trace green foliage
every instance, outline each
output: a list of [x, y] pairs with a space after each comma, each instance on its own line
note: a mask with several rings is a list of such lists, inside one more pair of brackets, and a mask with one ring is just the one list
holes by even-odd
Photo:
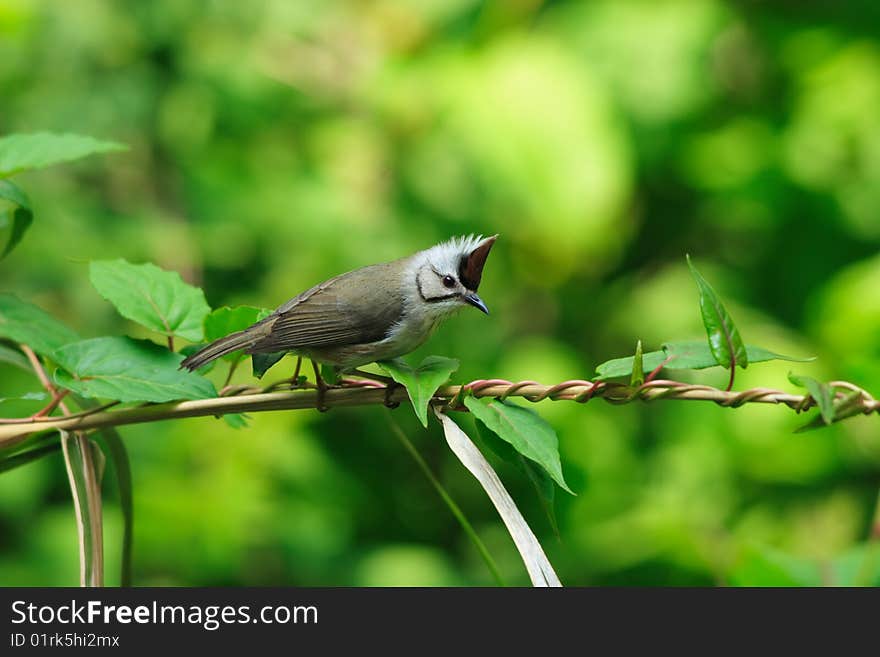
[[702, 276], [687, 255], [687, 263], [696, 282], [700, 293], [700, 305], [703, 321], [707, 334], [711, 351], [718, 365], [727, 368], [734, 368], [738, 365], [743, 368], [747, 367], [749, 363], [748, 353], [736, 326], [720, 299], [711, 286]]
[[0, 245], [4, 245], [0, 251], [0, 261], [9, 254], [21, 240], [33, 221], [33, 213], [30, 201], [25, 192], [17, 186], [7, 180], [0, 180], [0, 236], [7, 235], [6, 239], [0, 239]]
[[30, 371], [30, 366], [25, 356], [20, 352], [4, 345], [0, 342], [0, 362], [7, 363], [25, 371]]
[[826, 425], [830, 425], [835, 420], [834, 391], [827, 383], [820, 382], [811, 377], [796, 375], [789, 373], [789, 380], [795, 385], [807, 389], [819, 408], [821, 418]]
[[127, 450], [121, 437], [116, 429], [108, 426], [99, 433], [99, 440], [104, 444], [114, 471], [119, 494], [120, 505], [123, 518], [123, 533], [121, 542], [120, 581], [120, 586], [131, 586], [133, 566], [132, 561], [132, 552], [134, 529], [134, 511], [132, 478], [130, 461]]
[[0, 297], [0, 338], [5, 338], [20, 344], [26, 344], [41, 355], [49, 355], [64, 345], [79, 340], [79, 335], [38, 307], [18, 299], [15, 295], [3, 293]]
[[207, 315], [211, 312], [202, 290], [184, 283], [178, 273], [165, 271], [150, 263], [132, 264], [123, 259], [104, 261], [95, 261], [90, 264], [90, 279], [97, 291], [115, 306], [121, 315], [168, 337], [178, 336], [194, 342], [201, 340], [204, 334], [203, 324]]
[[428, 406], [432, 398], [439, 387], [449, 380], [450, 376], [459, 368], [459, 361], [452, 359], [435, 356], [428, 356], [415, 369], [401, 359], [379, 362], [380, 367], [398, 383], [405, 387], [409, 396], [416, 414], [423, 426], [427, 428], [427, 418]]
[[[134, 11], [124, 3], [5, 2], [0, 23], [0, 81], [4, 130], [53, 129], [114, 137], [133, 144], [131, 156], [93, 157], [16, 179], [34, 201], [35, 220], [20, 246], [0, 263], [0, 288], [45, 309], [87, 337], [125, 333], [132, 328], [93, 292], [81, 263], [114, 258], [156, 263], [202, 285], [213, 305], [276, 305], [325, 278], [361, 265], [394, 259], [462, 232], [504, 233], [487, 266], [480, 293], [494, 311], [489, 319], [468, 309], [439, 329], [411, 362], [437, 352], [461, 359], [456, 383], [485, 377], [546, 382], [588, 377], [594, 365], [643, 341], [645, 374], [665, 359], [664, 340], [704, 335], [688, 269], [680, 254], [690, 251], [736, 292], [735, 318], [747, 341], [790, 354], [816, 354], [820, 360], [796, 369], [818, 381], [851, 380], [880, 397], [880, 221], [880, 53], [866, 27], [865, 3], [752, 3], [747, 11], [733, 1], [496, 3], [489, 12], [473, 0], [439, 3], [322, 3], [301, 12], [285, 0], [246, 5], [155, 0]], [[681, 402], [611, 406], [597, 400], [586, 405], [543, 402], [534, 407], [558, 430], [566, 478], [579, 496], [558, 499], [560, 544], [542, 522], [535, 529], [566, 584], [614, 586], [757, 584], [730, 556], [755, 543], [836, 572], [841, 559], [864, 546], [875, 504], [880, 445], [875, 416], [839, 421], [805, 437], [790, 435], [801, 420], [781, 408], [748, 404], [734, 411]], [[144, 585], [247, 585], [388, 583], [491, 585], [494, 581], [399, 446], [376, 409], [334, 409], [327, 413], [255, 413], [247, 436], [210, 417], [125, 428], [137, 489], [134, 582]], [[49, 454], [0, 475], [0, 583], [71, 586], [77, 568], [60, 454]], [[480, 530], [508, 582], [526, 584], [490, 507], [434, 440], [418, 447]], [[36, 390], [36, 379], [13, 341], [0, 343], [0, 398]], [[769, 362], [737, 373], [743, 384], [803, 392], [787, 381], [788, 363]], [[113, 577], [121, 532], [113, 487], [107, 486], [108, 573]], [[528, 518], [539, 508], [526, 476], [504, 479]], [[21, 417], [43, 402], [9, 402], [1, 415]], [[253, 384], [249, 367], [238, 367], [232, 384]], [[229, 365], [222, 364], [206, 375], [220, 386]], [[287, 358], [270, 376], [290, 377], [293, 362]], [[837, 393], [836, 416], [847, 413], [847, 395]], [[722, 369], [696, 374], [714, 384]], [[631, 363], [618, 376], [629, 382]]]
[[[720, 366], [710, 347], [705, 341], [676, 341], [663, 343], [662, 350], [645, 353], [642, 358], [644, 369], [651, 371], [662, 364], [664, 369], [675, 370], [697, 370]], [[632, 356], [609, 360], [596, 367], [597, 377], [602, 380], [632, 375], [634, 358]], [[749, 345], [745, 347], [749, 362], [754, 363], [778, 360], [800, 362], [808, 362], [815, 358], [799, 358], [776, 353], [760, 347]]]
[[474, 415], [480, 421], [500, 438], [507, 442], [519, 453], [541, 466], [561, 488], [573, 494], [564, 479], [560, 462], [558, 438], [553, 428], [531, 409], [524, 408], [507, 401], [467, 396], [463, 400], [465, 405]]
[[509, 443], [499, 437], [479, 422], [475, 422], [479, 443], [484, 452], [493, 453], [500, 459], [512, 465], [529, 480], [540, 502], [542, 509], [555, 533], [559, 535], [559, 530], [555, 510], [555, 498], [556, 486], [552, 478], [546, 470], [521, 454]]
[[[204, 340], [210, 342], [226, 336], [232, 333], [246, 329], [258, 321], [266, 310], [250, 306], [243, 306], [231, 307], [225, 306], [214, 310], [204, 318]], [[224, 355], [221, 359], [230, 362], [235, 362], [241, 359], [242, 355], [239, 351]]]
[[101, 499], [101, 481], [103, 476], [104, 460], [103, 454], [87, 436], [78, 434], [73, 436], [62, 431], [61, 438], [75, 510], [80, 547], [81, 571], [81, 586], [102, 586], [104, 581], [103, 564], [103, 509]]
[[128, 148], [121, 143], [97, 140], [91, 137], [73, 134], [58, 134], [42, 132], [30, 134], [14, 134], [0, 137], [0, 178], [5, 178], [24, 171], [46, 167], [50, 165], [82, 158], [92, 154], [122, 151]]
[[243, 330], [256, 323], [265, 310], [250, 306], [239, 306], [233, 307], [225, 306], [214, 310], [204, 318], [204, 339], [209, 342], [222, 338], [234, 332]]
[[182, 399], [197, 399], [217, 396], [212, 383], [196, 374], [180, 370], [179, 365], [183, 357], [148, 341], [121, 337], [102, 337], [75, 342], [53, 352], [52, 357], [63, 369], [55, 370], [55, 380], [57, 384], [87, 398], [116, 400], [124, 402], [164, 402]]
[[261, 354], [252, 354], [252, 370], [253, 376], [259, 379], [273, 366], [283, 358], [286, 354], [286, 352], [275, 352], [277, 353]]
[[636, 387], [641, 385], [645, 379], [642, 346], [641, 340], [638, 340], [635, 353], [633, 357], [633, 361], [632, 372], [630, 380], [630, 385]]
[[47, 443], [21, 450], [10, 455], [4, 454], [0, 457], [0, 474], [9, 471], [31, 463], [50, 455], [58, 451], [61, 444], [57, 441]]

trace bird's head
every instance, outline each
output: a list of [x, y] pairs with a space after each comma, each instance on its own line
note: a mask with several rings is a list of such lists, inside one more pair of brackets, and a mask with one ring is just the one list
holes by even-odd
[[471, 305], [488, 314], [488, 309], [477, 293], [486, 259], [498, 235], [486, 238], [471, 235], [467, 237], [454, 238], [417, 254], [416, 284], [419, 296], [424, 303], [436, 308], [438, 313], [451, 313], [466, 304]]

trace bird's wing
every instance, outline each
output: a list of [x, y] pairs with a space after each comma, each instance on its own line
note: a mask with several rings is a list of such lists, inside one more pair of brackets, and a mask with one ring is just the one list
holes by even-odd
[[284, 304], [264, 321], [268, 326], [265, 337], [255, 343], [249, 352], [270, 352], [311, 348], [364, 344], [378, 341], [386, 337], [390, 329], [401, 317], [404, 311], [404, 299], [401, 293], [399, 268], [389, 263], [362, 268], [331, 279], [307, 291]]

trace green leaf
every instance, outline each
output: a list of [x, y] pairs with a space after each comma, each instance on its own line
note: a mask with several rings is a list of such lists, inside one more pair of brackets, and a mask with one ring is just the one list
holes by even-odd
[[29, 134], [13, 134], [0, 138], [0, 178], [5, 178], [23, 171], [45, 167], [57, 163], [79, 159], [95, 153], [115, 152], [127, 150], [127, 146], [114, 142], [96, 140], [91, 137], [72, 134], [61, 134], [42, 132]]
[[101, 586], [103, 581], [103, 535], [101, 493], [102, 454], [87, 435], [83, 434], [72, 435], [62, 430], [61, 439], [72, 497], [76, 515], [81, 569], [81, 586]]
[[257, 322], [267, 310], [250, 306], [239, 306], [233, 307], [225, 306], [216, 309], [206, 316], [204, 320], [204, 339], [210, 342], [221, 338], [238, 331], [248, 328]]
[[321, 364], [320, 369], [321, 377], [326, 384], [330, 385], [334, 385], [338, 384], [340, 379], [339, 374], [334, 366], [325, 364]]
[[25, 356], [19, 351], [0, 343], [0, 362], [4, 362], [17, 367], [26, 371], [31, 371], [31, 368]]
[[642, 348], [642, 341], [638, 339], [635, 353], [633, 359], [633, 367], [630, 381], [630, 385], [634, 387], [640, 386], [644, 381], [644, 368]]
[[725, 308], [720, 299], [711, 286], [696, 269], [688, 254], [687, 261], [700, 293], [700, 304], [703, 322], [706, 329], [711, 351], [717, 363], [723, 367], [730, 368], [738, 365], [744, 368], [748, 367], [749, 361], [747, 351], [735, 323]]
[[26, 344], [42, 355], [48, 355], [63, 345], [81, 339], [75, 332], [38, 307], [23, 301], [10, 294], [0, 294], [0, 338], [6, 338], [18, 344]]
[[90, 265], [90, 279], [97, 291], [115, 306], [121, 315], [166, 336], [177, 336], [193, 342], [202, 340], [204, 333], [203, 324], [210, 310], [202, 290], [185, 283], [178, 273], [166, 271], [150, 263], [132, 264], [122, 259], [107, 261], [93, 261]]
[[512, 464], [527, 477], [537, 494], [539, 501], [551, 527], [556, 535], [560, 536], [555, 513], [555, 485], [552, 478], [546, 471], [531, 460], [524, 457], [520, 454], [508, 443], [503, 440], [479, 422], [475, 422], [476, 434], [481, 448], [494, 454], [500, 459]]
[[[249, 306], [241, 306], [233, 307], [224, 306], [213, 311], [204, 318], [204, 339], [209, 342], [219, 339], [228, 335], [248, 328], [257, 322], [266, 310]], [[243, 354], [239, 351], [221, 356], [222, 360], [234, 362], [242, 358]]]
[[459, 367], [459, 361], [437, 356], [429, 356], [424, 359], [417, 368], [413, 368], [400, 359], [379, 362], [378, 364], [392, 379], [406, 388], [416, 414], [423, 426], [427, 428], [427, 412], [430, 401], [436, 392]]
[[[126, 448], [117, 430], [111, 426], [100, 430], [99, 437], [103, 442], [112, 462], [119, 490], [119, 499], [123, 520], [123, 533], [121, 551], [121, 564], [120, 585], [124, 587], [131, 586], [132, 582], [132, 550], [134, 517], [133, 500], [133, 491], [130, 462]], [[87, 408], [89, 404], [83, 404]]]
[[835, 419], [834, 392], [830, 386], [826, 383], [820, 382], [810, 377], [797, 375], [790, 373], [788, 377], [792, 384], [801, 387], [806, 388], [818, 406], [823, 421], [826, 425], [830, 425]]
[[[0, 245], [5, 244], [0, 251], [0, 260], [9, 254], [21, 240], [33, 221], [33, 213], [30, 201], [24, 191], [9, 181], [0, 180], [0, 200], [5, 201], [0, 203]], [[2, 236], [7, 232], [8, 236], [4, 240]]]
[[273, 366], [283, 358], [288, 353], [284, 351], [266, 354], [252, 354], [252, 368], [253, 376], [259, 379]]
[[[597, 379], [604, 380], [618, 377], [631, 376], [633, 371], [634, 359], [633, 355], [628, 357], [618, 358], [607, 361], [596, 367], [596, 371]], [[662, 351], [654, 351], [643, 354], [642, 358], [643, 370], [652, 371], [662, 364], [668, 356]]]
[[[664, 367], [668, 369], [702, 369], [719, 366], [708, 344], [704, 341], [677, 341], [664, 343], [662, 349], [670, 359]], [[765, 362], [775, 360], [781, 360], [795, 362], [808, 362], [816, 359], [815, 357], [803, 358], [789, 356], [781, 354], [753, 345], [746, 345], [746, 351], [749, 363]]]
[[[644, 371], [651, 371], [662, 364], [664, 368], [669, 370], [692, 369], [697, 370], [719, 366], [708, 344], [704, 341], [680, 341], [663, 343], [661, 351], [649, 352], [643, 355]], [[597, 378], [601, 380], [632, 375], [634, 358], [630, 356], [607, 361], [596, 368]], [[809, 362], [816, 358], [801, 358], [783, 355], [749, 344], [746, 349], [750, 363], [755, 363], [776, 360], [782, 360], [796, 362]]]
[[196, 374], [177, 369], [183, 357], [149, 341], [120, 337], [101, 337], [77, 342], [58, 349], [51, 357], [64, 369], [55, 371], [55, 383], [85, 397], [116, 400], [123, 402], [164, 402], [185, 399], [198, 399], [216, 397], [216, 392], [210, 381]]
[[510, 444], [521, 454], [541, 466], [561, 488], [573, 494], [565, 482], [562, 474], [557, 435], [552, 427], [532, 410], [518, 406], [507, 401], [468, 396], [463, 399], [465, 405], [481, 422], [498, 436]]
[[227, 425], [234, 429], [241, 429], [249, 426], [249, 415], [242, 413], [228, 413], [221, 416]]

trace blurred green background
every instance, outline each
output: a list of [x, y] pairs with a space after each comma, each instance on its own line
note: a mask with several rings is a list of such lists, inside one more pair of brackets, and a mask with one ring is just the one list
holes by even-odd
[[[44, 307], [86, 336], [138, 332], [89, 286], [86, 263], [93, 258], [152, 261], [204, 287], [210, 304], [273, 306], [328, 276], [365, 264], [396, 258], [460, 233], [502, 233], [486, 267], [481, 294], [494, 313], [462, 312], [418, 352], [460, 358], [459, 382], [490, 376], [552, 382], [590, 376], [598, 362], [631, 353], [638, 338], [653, 350], [664, 340], [702, 337], [697, 295], [683, 258], [688, 252], [725, 299], [747, 342], [785, 353], [819, 356], [813, 364], [758, 364], [737, 376], [737, 385], [791, 388], [789, 370], [823, 379], [848, 379], [880, 394], [880, 13], [876, 2], [564, 1], [389, 0], [380, 2], [190, 1], [117, 2], [0, 0], [0, 132], [70, 131], [128, 143], [132, 150], [18, 177], [35, 202], [36, 222], [18, 250], [0, 264], [0, 287]], [[527, 479], [502, 463], [498, 470], [541, 539], [563, 582], [572, 585], [664, 585], [876, 583], [880, 554], [865, 552], [880, 487], [880, 424], [864, 417], [818, 432], [792, 434], [805, 420], [782, 408], [751, 405], [737, 410], [681, 401], [613, 407], [598, 401], [585, 405], [545, 402], [535, 407], [559, 432], [565, 477], [578, 495], [556, 494], [560, 537], [555, 536]], [[134, 579], [139, 585], [492, 585], [492, 578], [464, 533], [390, 432], [384, 408], [257, 414], [245, 430], [208, 418], [123, 428], [132, 459], [135, 498]], [[58, 454], [0, 477], [0, 584], [72, 585], [78, 582], [75, 522], [62, 460]], [[447, 449], [436, 425], [424, 432], [404, 405], [393, 413], [478, 529], [511, 584], [528, 583], [517, 554], [486, 497]], [[106, 543], [109, 583], [117, 582], [121, 523], [115, 488], [107, 478]], [[38, 389], [24, 374], [0, 364], [3, 394]], [[727, 373], [717, 369], [696, 379], [723, 387]], [[34, 411], [5, 403], [3, 415]]]

